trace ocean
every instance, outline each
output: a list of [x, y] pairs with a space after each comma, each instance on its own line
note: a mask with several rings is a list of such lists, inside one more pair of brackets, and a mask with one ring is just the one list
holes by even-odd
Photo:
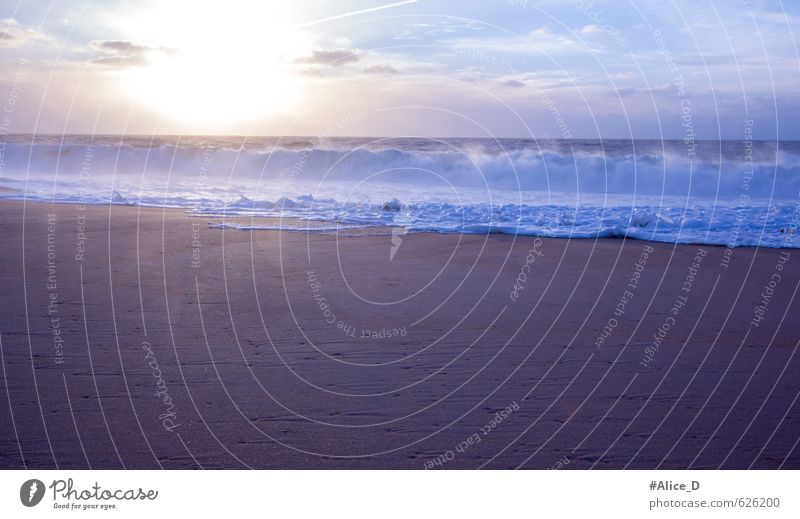
[[796, 237], [800, 220], [800, 142], [612, 140], [258, 137], [10, 135], [0, 143], [0, 193], [2, 199], [89, 204], [116, 204], [179, 208], [208, 221], [208, 226], [253, 231], [276, 228], [305, 232], [345, 232], [396, 227], [410, 232], [485, 233], [572, 238], [622, 237], [671, 243], [797, 248], [800, 244]]

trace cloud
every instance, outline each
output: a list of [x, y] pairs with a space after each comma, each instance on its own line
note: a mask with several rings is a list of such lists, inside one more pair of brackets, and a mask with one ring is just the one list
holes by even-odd
[[398, 74], [398, 71], [392, 66], [388, 64], [380, 64], [378, 65], [374, 65], [363, 69], [362, 72], [366, 74], [389, 75], [393, 75]]
[[677, 96], [677, 91], [675, 86], [669, 83], [664, 83], [651, 88], [649, 90], [650, 95], [660, 97], [673, 97]]
[[636, 94], [636, 89], [632, 87], [620, 87], [615, 90], [611, 90], [607, 93], [613, 97], [618, 97], [623, 98], [630, 97]]
[[586, 35], [601, 33], [603, 32], [602, 28], [595, 24], [589, 24], [581, 28], [580, 32]]
[[527, 86], [525, 82], [515, 79], [508, 79], [501, 82], [502, 85], [507, 87], [516, 88], [523, 88]]
[[47, 39], [46, 35], [32, 28], [21, 26], [18, 21], [12, 18], [0, 19], [0, 47], [15, 47], [28, 42]]
[[146, 64], [151, 54], [158, 53], [171, 53], [175, 50], [164, 47], [154, 47], [138, 44], [130, 41], [122, 40], [92, 40], [89, 45], [93, 49], [103, 54], [102, 56], [92, 59], [92, 63], [105, 66], [120, 68], [130, 66], [138, 66]]
[[106, 56], [92, 59], [91, 61], [93, 64], [111, 67], [120, 68], [131, 66], [139, 66], [147, 64], [147, 58], [142, 55], [135, 55], [133, 56]]
[[458, 20], [446, 19], [433, 22], [425, 22], [409, 23], [405, 24], [403, 29], [393, 38], [397, 40], [412, 40], [435, 39], [460, 33], [465, 33], [469, 31], [483, 31], [484, 25], [476, 21], [470, 20]]
[[325, 65], [336, 67], [352, 62], [356, 62], [360, 60], [360, 55], [351, 50], [343, 49], [336, 49], [332, 50], [314, 50], [310, 56], [297, 59], [295, 63]]
[[510, 37], [506, 36], [456, 39], [452, 41], [452, 46], [468, 53], [474, 50], [486, 51], [496, 56], [491, 61], [505, 61], [499, 56], [507, 56], [512, 54], [523, 55], [564, 55], [569, 54], [578, 55], [588, 53], [587, 48], [580, 42], [569, 35], [554, 32], [546, 27], [541, 27], [530, 32], [523, 37]]
[[105, 40], [101, 41], [95, 40], [90, 42], [90, 46], [95, 49], [105, 52], [135, 54], [147, 52], [151, 49], [146, 46], [135, 44], [129, 41], [115, 40]]
[[9, 46], [15, 44], [18, 40], [14, 34], [9, 31], [0, 31], [0, 40], [3, 46]]

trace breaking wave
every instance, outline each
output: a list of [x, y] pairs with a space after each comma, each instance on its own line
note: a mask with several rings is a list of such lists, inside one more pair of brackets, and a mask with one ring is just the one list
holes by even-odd
[[251, 230], [271, 227], [248, 222], [217, 222], [218, 217], [277, 217], [332, 223], [314, 229], [332, 230], [340, 226], [402, 226], [411, 231], [525, 234], [579, 238], [625, 236], [646, 240], [750, 246], [794, 247], [800, 189], [800, 145], [794, 142], [710, 141], [697, 143], [690, 151], [681, 141], [613, 141], [493, 139], [423, 139], [172, 137], [46, 137], [17, 136], [6, 139], [0, 157], [0, 197], [9, 199], [50, 200], [91, 204], [132, 204], [163, 207], [180, 207], [209, 218], [211, 224]]

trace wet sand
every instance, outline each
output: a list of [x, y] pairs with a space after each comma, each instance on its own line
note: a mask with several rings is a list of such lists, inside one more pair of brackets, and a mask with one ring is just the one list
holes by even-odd
[[660, 244], [621, 239], [573, 240], [474, 235], [317, 233], [215, 229], [179, 210], [2, 202], [0, 224], [4, 243], [0, 272], [0, 361], [0, 467], [5, 468], [657, 468], [800, 468], [800, 362], [798, 358], [800, 257], [780, 250]]

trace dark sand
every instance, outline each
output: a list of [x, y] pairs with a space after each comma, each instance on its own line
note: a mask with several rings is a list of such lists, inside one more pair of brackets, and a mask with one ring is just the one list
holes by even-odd
[[[209, 229], [207, 217], [194, 221], [181, 211], [127, 207], [96, 207], [0, 202], [2, 382], [0, 386], [0, 468], [423, 468], [429, 466], [452, 468], [658, 468], [800, 468], [800, 362], [798, 358], [800, 258], [777, 250], [735, 249], [724, 268], [725, 248], [709, 246], [688, 292], [681, 292], [699, 247], [616, 240], [541, 240], [503, 236], [411, 234], [394, 238], [400, 244], [391, 262], [392, 237]], [[613, 315], [645, 247], [653, 246], [636, 289], [620, 316]], [[509, 295], [531, 249], [538, 251], [517, 301]], [[775, 273], [780, 275], [758, 326], [753, 326], [754, 309]], [[649, 363], [642, 364], [646, 349], [665, 321], [671, 325]], [[78, 223], [85, 213], [85, 254], [80, 261]], [[48, 234], [53, 238], [54, 270], [48, 265]], [[200, 251], [193, 261], [193, 222]], [[596, 343], [607, 325], [610, 331], [599, 348]], [[48, 231], [49, 212], [56, 220]]]

